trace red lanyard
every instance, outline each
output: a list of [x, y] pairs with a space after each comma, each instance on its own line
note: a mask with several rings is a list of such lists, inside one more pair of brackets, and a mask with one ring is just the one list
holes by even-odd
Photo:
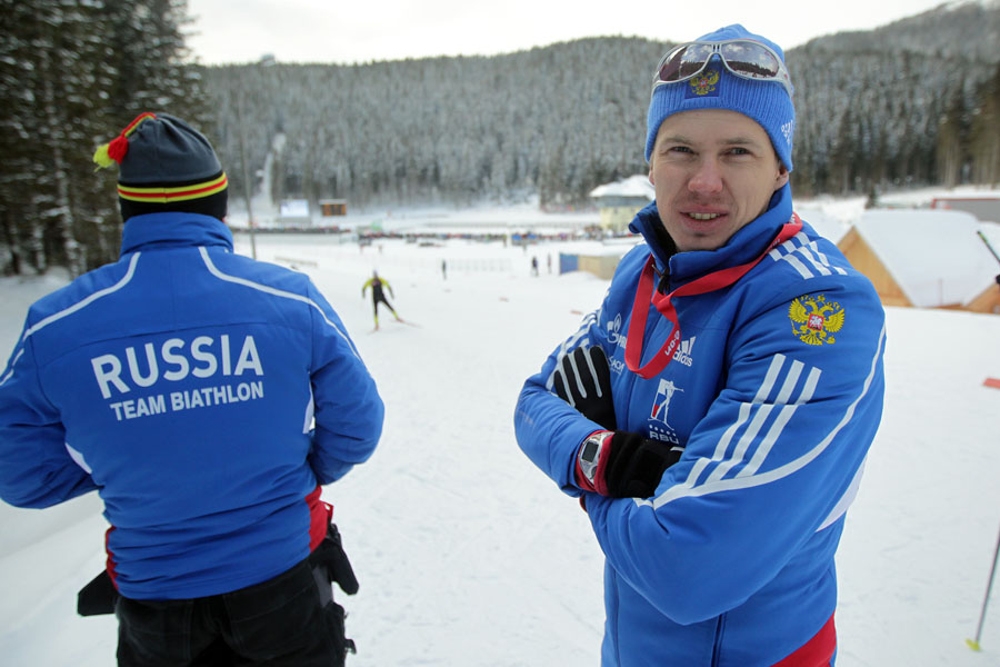
[[[757, 258], [747, 263], [713, 272], [684, 285], [665, 295], [654, 291], [654, 258], [650, 256], [640, 277], [632, 311], [632, 317], [628, 330], [625, 353], [625, 359], [628, 369], [646, 379], [652, 378], [662, 372], [673, 357], [681, 341], [681, 333], [676, 309], [672, 303], [673, 297], [696, 295], [715, 291], [732, 285], [761, 261], [771, 250], [795, 236], [802, 229], [802, 222], [798, 215], [793, 212], [791, 221], [785, 224], [764, 252]], [[650, 303], [673, 324], [672, 331], [658, 353], [644, 366], [640, 367]]]

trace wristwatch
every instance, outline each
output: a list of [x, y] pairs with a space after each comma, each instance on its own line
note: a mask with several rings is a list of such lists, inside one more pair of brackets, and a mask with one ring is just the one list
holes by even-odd
[[605, 444], [613, 435], [613, 431], [599, 431], [589, 436], [584, 442], [580, 448], [578, 454], [578, 462], [582, 473], [591, 484], [595, 485], [595, 478]]

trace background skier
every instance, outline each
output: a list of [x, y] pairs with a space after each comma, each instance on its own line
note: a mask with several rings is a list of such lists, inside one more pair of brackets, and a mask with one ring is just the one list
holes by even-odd
[[363, 284], [362, 291], [362, 298], [364, 298], [365, 293], [370, 287], [372, 291], [372, 300], [375, 329], [379, 329], [378, 309], [380, 304], [384, 304], [390, 311], [393, 315], [396, 321], [403, 322], [385, 296], [385, 291], [388, 290], [389, 294], [394, 297], [390, 284], [383, 278], [378, 275], [377, 271], [373, 270], [372, 277]]

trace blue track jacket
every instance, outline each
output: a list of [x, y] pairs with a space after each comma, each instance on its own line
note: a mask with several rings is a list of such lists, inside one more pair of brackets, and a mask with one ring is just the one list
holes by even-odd
[[[553, 373], [562, 357], [580, 346], [601, 345], [608, 356], [618, 428], [685, 449], [680, 460], [665, 472], [653, 498], [613, 499], [585, 492], [585, 506], [606, 559], [605, 580], [606, 627], [602, 650], [603, 666], [763, 667], [775, 664], [809, 641], [834, 614], [837, 596], [834, 560], [847, 508], [856, 492], [866, 454], [879, 426], [883, 399], [884, 312], [870, 282], [852, 268], [836, 247], [805, 224], [799, 234], [770, 251], [753, 269], [732, 286], [701, 295], [675, 298], [682, 341], [662, 373], [646, 380], [626, 368], [625, 353], [628, 333], [640, 272], [652, 252], [659, 274], [669, 269], [669, 291], [713, 271], [750, 262], [762, 254], [793, 213], [788, 185], [774, 194], [769, 210], [737, 232], [722, 249], [667, 254], [655, 202], [639, 213], [630, 227], [647, 239], [622, 258], [600, 309], [584, 319], [581, 329], [559, 346], [522, 389], [515, 413], [516, 437], [525, 454], [569, 495], [581, 495], [573, 474], [577, 451], [584, 438], [602, 427], [582, 416], [552, 392]], [[649, 308], [641, 363], [659, 352], [672, 327], [668, 320]]]
[[109, 569], [122, 595], [136, 599], [185, 599], [229, 592], [273, 578], [303, 560], [326, 533], [326, 509], [319, 499], [321, 485], [335, 481], [371, 455], [381, 434], [384, 408], [375, 385], [338, 316], [305, 275], [232, 253], [231, 232], [218, 219], [191, 213], [157, 213], [131, 217], [124, 227], [121, 259], [82, 276], [31, 306], [21, 337], [0, 380], [0, 498], [19, 507], [47, 507], [96, 489], [105, 504]]

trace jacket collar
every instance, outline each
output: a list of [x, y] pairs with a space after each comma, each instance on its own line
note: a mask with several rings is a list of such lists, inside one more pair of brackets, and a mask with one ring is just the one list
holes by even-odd
[[159, 212], [135, 216], [128, 219], [123, 228], [121, 252], [123, 256], [132, 252], [154, 249], [203, 246], [220, 246], [231, 252], [233, 248], [233, 237], [226, 225], [216, 218], [200, 214], [184, 212]]
[[668, 276], [673, 287], [710, 272], [751, 261], [762, 252], [792, 215], [791, 185], [787, 184], [773, 194], [768, 210], [740, 229], [719, 249], [677, 252], [661, 221], [654, 201], [638, 212], [629, 227], [632, 232], [641, 234], [646, 241], [655, 260], [657, 273]]

